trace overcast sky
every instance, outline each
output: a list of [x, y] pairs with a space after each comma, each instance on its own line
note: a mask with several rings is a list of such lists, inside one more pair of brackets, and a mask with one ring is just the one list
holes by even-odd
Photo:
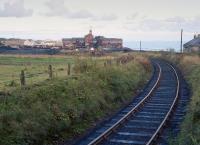
[[192, 38], [194, 33], [200, 32], [200, 12], [199, 8], [200, 4], [200, 0], [0, 0], [0, 37], [18, 37], [22, 38], [45, 39], [49, 38], [52, 39], [59, 39], [65, 37], [79, 37], [85, 35], [92, 27], [94, 35], [103, 35], [109, 37], [119, 37], [124, 39], [124, 41], [135, 41], [139, 40], [150, 41], [161, 40], [172, 41], [176, 41], [180, 39], [180, 29], [184, 28], [184, 40], [188, 40]]

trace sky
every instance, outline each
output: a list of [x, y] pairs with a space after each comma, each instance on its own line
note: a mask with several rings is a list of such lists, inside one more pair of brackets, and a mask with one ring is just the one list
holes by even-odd
[[184, 29], [183, 41], [187, 41], [191, 39], [195, 33], [200, 33], [200, 12], [199, 10], [200, 0], [0, 0], [0, 37], [13, 38], [50, 39], [58, 39], [70, 37], [81, 37], [88, 33], [89, 29], [92, 29], [94, 35], [102, 35], [108, 37], [114, 37], [123, 38], [124, 42], [129, 46], [136, 46], [136, 44], [132, 44], [141, 40], [145, 42], [165, 42], [180, 41], [180, 30]]

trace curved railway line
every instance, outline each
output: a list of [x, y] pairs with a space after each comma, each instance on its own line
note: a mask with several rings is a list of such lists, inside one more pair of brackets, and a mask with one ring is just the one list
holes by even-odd
[[[152, 78], [142, 92], [135, 98], [131, 104], [124, 108], [120, 111], [114, 116], [105, 122], [99, 127], [93, 130], [89, 135], [85, 137], [76, 144], [79, 145], [129, 145], [152, 145], [160, 143], [161, 144], [165, 144], [160, 137], [160, 133], [164, 132], [164, 129], [178, 107], [177, 106], [180, 99], [180, 82], [183, 80], [179, 78], [179, 72], [171, 65], [164, 61], [157, 60], [153, 60], [154, 72]], [[182, 111], [182, 117], [184, 114]], [[187, 100], [185, 100], [186, 105]]]

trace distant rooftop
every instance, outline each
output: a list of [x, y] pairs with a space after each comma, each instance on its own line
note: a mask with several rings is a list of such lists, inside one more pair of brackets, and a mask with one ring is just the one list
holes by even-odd
[[200, 47], [200, 34], [196, 35], [194, 35], [194, 39], [193, 39], [190, 41], [184, 44], [184, 46], [185, 48], [190, 47]]

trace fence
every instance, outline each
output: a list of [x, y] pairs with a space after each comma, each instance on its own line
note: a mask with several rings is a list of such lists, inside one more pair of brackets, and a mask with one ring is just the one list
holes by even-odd
[[[67, 77], [79, 75], [79, 74], [88, 70], [89, 65], [88, 63], [81, 60], [80, 59], [78, 68], [76, 68], [76, 65], [78, 64], [67, 63], [69, 64], [63, 64], [62, 67], [58, 67], [56, 64], [52, 65], [49, 65], [45, 64], [44, 66], [45, 68], [42, 70], [37, 70], [41, 72], [30, 72], [25, 69], [27, 68], [20, 70], [17, 71], [19, 72], [14, 72], [14, 74], [4, 74], [4, 76], [0, 76], [8, 79], [3, 81], [1, 79], [0, 82], [0, 91], [2, 88], [9, 87], [13, 87], [29, 85], [37, 84], [38, 83], [44, 81], [48, 79], [53, 79], [59, 77]], [[118, 58], [102, 60], [100, 65], [103, 67], [109, 67], [113, 65], [119, 66], [133, 60], [134, 58], [130, 56], [125, 56], [121, 57]], [[97, 61], [95, 60], [92, 65], [94, 65], [96, 68], [97, 66]], [[43, 66], [34, 66], [37, 67], [43, 67]]]
[[[29, 69], [31, 68], [29, 67], [28, 66], [28, 70], [26, 66], [12, 66], [12, 68], [3, 68], [0, 71], [0, 90], [6, 87], [13, 87], [29, 85], [36, 84], [40, 82], [44, 81], [48, 79], [51, 79], [59, 77], [69, 76], [72, 72], [71, 73], [72, 69], [73, 66], [70, 64], [64, 65], [63, 63], [60, 67], [60, 64], [59, 66], [55, 64], [56, 65], [34, 65], [34, 68], [31, 69], [34, 69], [35, 67], [39, 67], [33, 71]], [[17, 67], [22, 68], [21, 70], [19, 69], [16, 70]], [[6, 69], [6, 71], [4, 70]], [[5, 71], [5, 74], [4, 72]], [[36, 72], [37, 71], [39, 72]]]

